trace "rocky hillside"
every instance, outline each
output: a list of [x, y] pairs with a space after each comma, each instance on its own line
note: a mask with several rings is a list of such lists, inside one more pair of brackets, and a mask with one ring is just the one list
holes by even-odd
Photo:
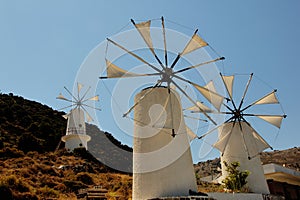
[[[62, 116], [65, 112], [60, 112], [40, 103], [24, 99], [23, 97], [15, 96], [11, 93], [9, 94], [0, 94], [0, 149], [9, 147], [18, 149], [26, 153], [30, 151], [36, 151], [40, 153], [48, 152], [52, 152], [59, 148], [63, 148], [64, 144], [60, 142], [61, 136], [65, 134], [66, 125], [67, 121]], [[111, 165], [116, 165], [122, 163], [122, 165], [127, 165], [127, 171], [131, 171], [132, 155], [131, 157], [132, 148], [122, 144], [112, 136], [112, 134], [100, 130], [95, 125], [87, 124], [87, 133], [92, 137], [92, 141], [89, 143], [89, 147], [92, 154], [102, 159], [102, 161]]]
[[117, 195], [124, 199], [130, 198], [131, 192], [132, 149], [118, 141], [109, 133], [101, 131], [94, 125], [87, 124], [87, 132], [93, 138], [89, 145], [89, 152], [79, 149], [72, 153], [68, 153], [63, 150], [64, 144], [60, 142], [61, 136], [65, 134], [65, 129], [67, 121], [62, 117], [63, 112], [56, 111], [45, 105], [11, 94], [0, 94], [0, 195], [1, 199], [44, 199], [49, 198], [72, 199], [76, 199], [76, 193], [78, 189], [101, 185], [107, 189], [112, 199]]
[[23, 151], [23, 152], [34, 151], [43, 152], [54, 151], [63, 133], [65, 133], [66, 121], [62, 116], [65, 113], [61, 112], [55, 111], [49, 107], [33, 101], [27, 100], [22, 97], [15, 96], [11, 93], [9, 94], [0, 94], [0, 147], [13, 147]]
[[[69, 153], [62, 150], [52, 153], [54, 152], [39, 153], [35, 151], [31, 151], [25, 154], [21, 151], [15, 149], [11, 149], [9, 154], [6, 149], [6, 156], [13, 155], [14, 158], [5, 158], [1, 156], [0, 167], [0, 197], [4, 200], [19, 200], [28, 199], [32, 200], [45, 199], [76, 199], [76, 194], [79, 189], [92, 187], [96, 185], [100, 185], [108, 190], [108, 196], [113, 200], [115, 196], [119, 196], [121, 199], [128, 200], [131, 196], [131, 191], [132, 179], [130, 175], [122, 173], [118, 173], [102, 164], [97, 160], [88, 152], [83, 149], [78, 149], [73, 153]], [[3, 148], [1, 151], [3, 156]]]

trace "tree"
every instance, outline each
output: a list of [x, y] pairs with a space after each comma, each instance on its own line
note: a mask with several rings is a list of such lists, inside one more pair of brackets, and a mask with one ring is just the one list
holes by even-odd
[[242, 171], [239, 170], [240, 164], [239, 162], [233, 162], [229, 164], [225, 161], [223, 162], [226, 168], [226, 170], [228, 173], [228, 175], [222, 182], [225, 188], [232, 191], [237, 192], [241, 192], [241, 191], [246, 188], [244, 187], [247, 183], [247, 178], [250, 173], [248, 170]]

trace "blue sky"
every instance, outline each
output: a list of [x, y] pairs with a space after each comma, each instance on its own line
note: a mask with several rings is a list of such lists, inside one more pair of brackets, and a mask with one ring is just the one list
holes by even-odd
[[[283, 125], [276, 140], [270, 141], [275, 149], [282, 149], [299, 146], [300, 136], [297, 126], [299, 122], [299, 76], [300, 68], [298, 63], [300, 40], [300, 2], [296, 0], [280, 1], [281, 0], [247, 1], [230, 0], [224, 1], [209, 0], [203, 1], [171, 1], [140, 1], [136, 0], [128, 1], [100, 1], [92, 0], [88, 1], [68, 0], [61, 1], [55, 0], [47, 1], [29, 0], [25, 1], [17, 0], [6, 1], [0, 0], [0, 89], [2, 93], [13, 93], [40, 102], [56, 109], [60, 108], [61, 104], [55, 98], [63, 89], [63, 85], [71, 89], [81, 63], [93, 48], [127, 24], [131, 18], [143, 20], [163, 17], [194, 29], [198, 28], [201, 36], [222, 55], [226, 57], [224, 64], [225, 71], [229, 73], [253, 73], [278, 90], [280, 100], [288, 117], [284, 120]], [[109, 125], [101, 124], [104, 129], [113, 132], [118, 130]]]

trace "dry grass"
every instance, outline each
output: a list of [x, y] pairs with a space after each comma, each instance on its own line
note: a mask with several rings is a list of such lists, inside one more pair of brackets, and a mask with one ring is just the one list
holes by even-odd
[[[51, 153], [40, 154], [33, 152], [29, 152], [23, 157], [9, 159], [1, 161], [0, 168], [0, 187], [9, 190], [15, 199], [43, 199], [47, 198], [64, 199], [76, 199], [76, 193], [78, 189], [92, 187], [95, 185], [101, 185], [108, 190], [109, 198], [114, 200], [117, 195], [121, 199], [131, 199], [131, 194], [132, 178], [128, 175], [116, 173], [102, 173], [104, 167], [99, 163], [91, 161], [66, 153], [59, 152], [55, 154]], [[60, 168], [61, 166], [65, 166], [65, 168]]]

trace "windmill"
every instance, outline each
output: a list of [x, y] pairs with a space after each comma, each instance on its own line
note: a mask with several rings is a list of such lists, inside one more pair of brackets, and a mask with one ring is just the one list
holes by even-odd
[[[280, 104], [276, 95], [277, 90], [274, 90], [249, 104], [245, 105], [245, 99], [247, 95], [248, 89], [252, 81], [253, 74], [250, 74], [241, 98], [240, 102], [237, 102], [233, 96], [233, 84], [235, 79], [235, 75], [227, 76], [220, 74], [227, 92], [230, 101], [224, 104], [227, 110], [224, 112], [221, 111], [216, 113], [229, 116], [225, 122], [214, 129], [219, 129], [219, 139], [213, 146], [221, 152], [222, 178], [226, 177], [228, 173], [224, 165], [223, 161], [230, 163], [236, 161], [240, 162], [242, 170], [249, 170], [250, 174], [247, 179], [249, 188], [252, 192], [259, 193], [268, 194], [269, 190], [265, 178], [259, 154], [264, 150], [268, 148], [272, 148], [254, 128], [249, 122], [248, 118], [258, 118], [278, 128], [280, 128], [282, 120], [286, 115], [256, 113], [250, 108], [265, 105], [269, 105]], [[208, 112], [213, 113], [215, 112], [209, 109], [199, 102], [201, 107]], [[194, 107], [188, 108], [193, 112], [201, 112], [200, 110]], [[213, 132], [213, 130], [199, 137], [200, 139]]]
[[[138, 35], [134, 39], [140, 38], [143, 42], [145, 51], [141, 52], [144, 55], [139, 55], [137, 51], [133, 51], [121, 43], [109, 38], [107, 39], [106, 62], [106, 75], [99, 78], [101, 79], [126, 78], [135, 78], [156, 77], [155, 81], [152, 85], [141, 90], [135, 97], [134, 104], [122, 115], [127, 118], [133, 110], [134, 112], [133, 173], [133, 199], [147, 199], [161, 197], [165, 196], [188, 195], [190, 190], [196, 191], [197, 189], [188, 137], [189, 131], [185, 125], [179, 93], [181, 93], [187, 100], [198, 108], [212, 123], [217, 124], [193, 99], [178, 83], [180, 81], [194, 88], [195, 91], [202, 94], [211, 104], [219, 110], [224, 98], [224, 97], [206, 87], [185, 78], [182, 74], [197, 68], [223, 60], [225, 58], [219, 56], [215, 58], [201, 61], [201, 62], [182, 67], [182, 60], [187, 59], [188, 55], [195, 54], [200, 57], [196, 50], [211, 47], [197, 33], [197, 29], [193, 34], [180, 48], [179, 53], [175, 54], [166, 47], [180, 41], [174, 41], [170, 42], [167, 37], [170, 30], [165, 28], [165, 21], [163, 17], [160, 20], [160, 26], [155, 29], [159, 31], [158, 35], [154, 31], [151, 24], [154, 20], [150, 20], [137, 23], [133, 20], [131, 21]], [[144, 66], [144, 70], [140, 73], [119, 67], [117, 63], [117, 58], [109, 58], [108, 48], [115, 48], [130, 57], [125, 62], [132, 58]], [[162, 42], [161, 49], [155, 46], [158, 42]], [[156, 38], [160, 37], [157, 42], [151, 38], [154, 34]], [[146, 53], [150, 53], [147, 58], [143, 57]], [[153, 57], [151, 61], [147, 60], [149, 56]], [[129, 42], [126, 37], [124, 42]], [[172, 58], [173, 62], [169, 62]], [[124, 64], [124, 68], [128, 63]]]
[[61, 138], [62, 141], [65, 142], [65, 148], [70, 151], [72, 151], [76, 148], [87, 148], [87, 143], [91, 138], [86, 133], [86, 128], [85, 121], [91, 122], [93, 119], [85, 107], [94, 109], [99, 110], [101, 109], [90, 106], [86, 103], [89, 101], [98, 101], [99, 97], [98, 95], [91, 97], [86, 97], [90, 89], [90, 87], [84, 92], [82, 96], [79, 95], [82, 89], [83, 85], [77, 82], [77, 95], [73, 95], [65, 86], [64, 88], [71, 97], [72, 99], [67, 98], [61, 94], [56, 98], [71, 103], [70, 105], [63, 108], [64, 109], [71, 108], [70, 112], [64, 116], [68, 120], [67, 123], [66, 135]]

